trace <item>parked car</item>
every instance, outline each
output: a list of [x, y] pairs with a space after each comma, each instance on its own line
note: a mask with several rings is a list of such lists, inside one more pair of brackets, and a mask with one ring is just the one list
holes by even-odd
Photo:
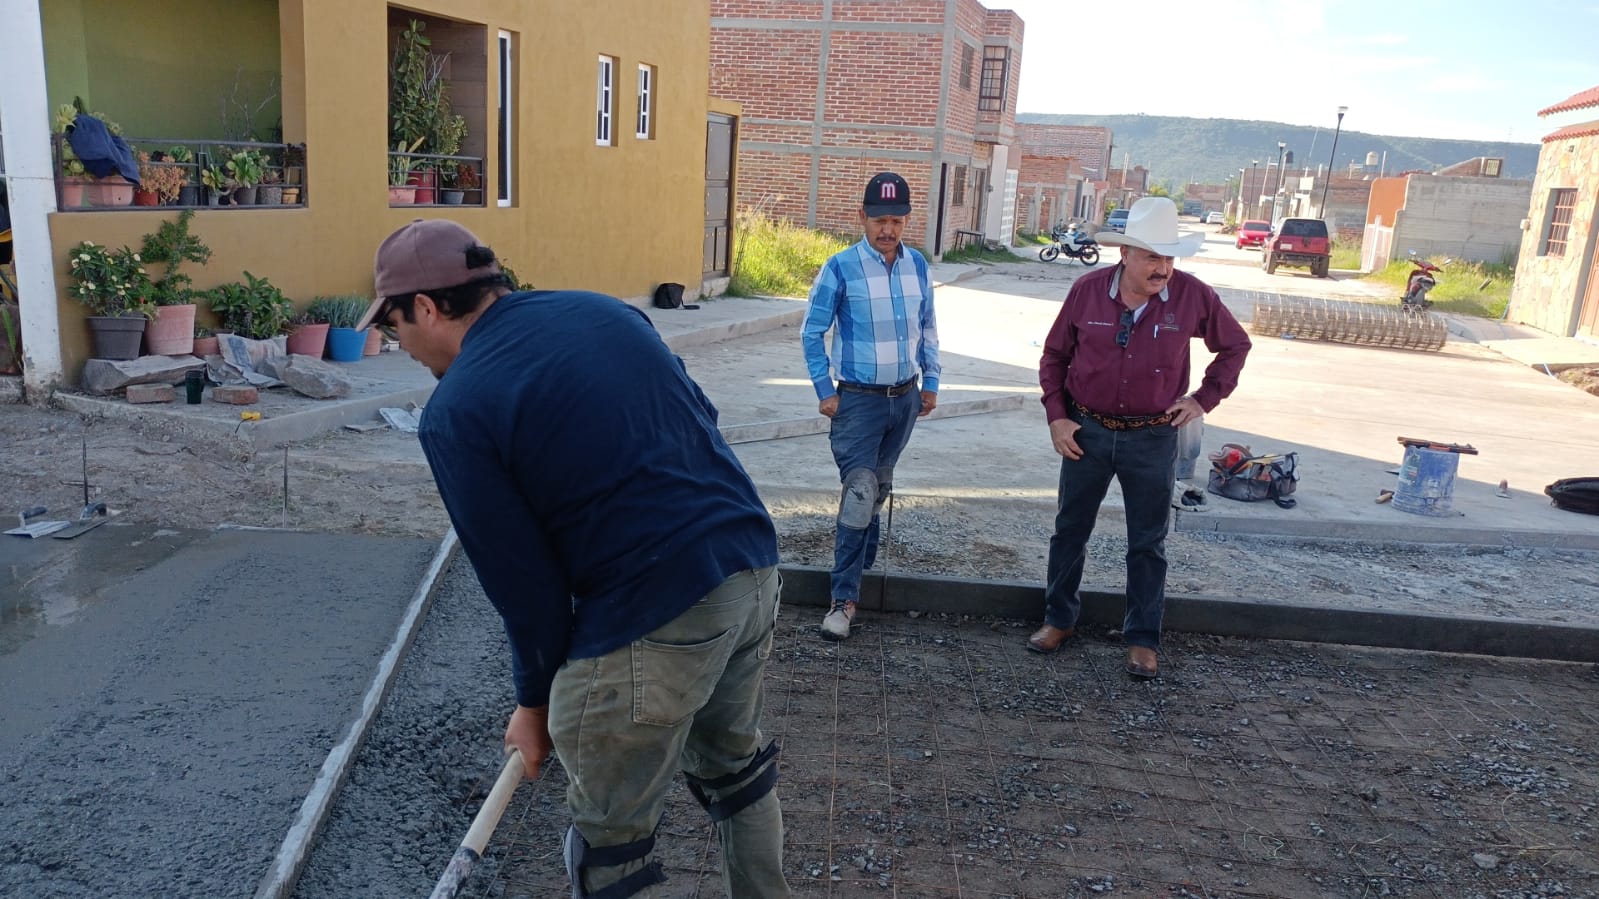
[[1221, 211], [1210, 211], [1205, 216], [1203, 220], [1204, 224], [1225, 224], [1225, 218]]
[[1129, 213], [1127, 208], [1113, 209], [1107, 217], [1105, 223], [1106, 230], [1125, 233], [1126, 225]]
[[1235, 242], [1235, 248], [1251, 247], [1260, 248], [1271, 231], [1270, 222], [1259, 220], [1247, 220], [1240, 225]]
[[1263, 268], [1270, 275], [1280, 266], [1300, 266], [1308, 268], [1315, 277], [1327, 277], [1330, 269], [1331, 244], [1325, 221], [1312, 218], [1284, 218], [1263, 243]]

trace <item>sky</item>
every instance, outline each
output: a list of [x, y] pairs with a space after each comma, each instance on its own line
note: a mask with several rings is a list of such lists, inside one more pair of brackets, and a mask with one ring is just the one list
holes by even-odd
[[1535, 113], [1599, 83], [1599, 0], [1520, 0], [1516, 2], [1413, 0], [1147, 0], [1122, 6], [1086, 5], [1063, 0], [983, 0], [987, 8], [1015, 10], [1026, 23], [1018, 113], [1150, 114], [1257, 120], [1334, 128], [1339, 106], [1348, 106], [1343, 128], [1369, 134], [1533, 143], [1559, 126]]

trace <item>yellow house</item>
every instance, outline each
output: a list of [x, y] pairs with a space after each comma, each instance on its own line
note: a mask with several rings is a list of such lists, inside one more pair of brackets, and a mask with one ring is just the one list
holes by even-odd
[[[269, 279], [302, 307], [314, 295], [371, 292], [371, 256], [383, 236], [413, 217], [444, 216], [465, 224], [508, 261], [522, 280], [542, 288], [583, 287], [641, 303], [660, 282], [682, 282], [691, 297], [727, 273], [732, 133], [738, 106], [708, 98], [709, 6], [700, 0], [423, 0], [400, 7], [377, 0], [233, 0], [221, 4], [204, 0], [51, 0], [38, 4], [38, 24], [9, 22], [0, 55], [14, 54], [0, 86], [5, 132], [22, 297], [23, 338], [29, 399], [77, 376], [90, 350], [83, 307], [68, 296], [67, 250], [81, 241], [132, 246], [177, 211], [171, 207], [84, 206], [80, 186], [66, 178], [59, 140], [49, 152], [51, 123], [38, 120], [75, 99], [119, 125], [128, 142], [145, 151], [183, 144], [200, 154], [192, 173], [256, 143], [282, 181], [301, 188], [293, 204], [210, 206], [204, 191], [185, 197], [198, 207], [192, 228], [215, 252], [207, 267], [188, 267], [199, 289], [252, 274]], [[397, 154], [391, 142], [390, 64], [401, 35], [418, 21], [466, 131], [453, 152], [432, 157]], [[442, 172], [467, 164], [481, 173], [478, 190], [447, 206]], [[47, 222], [49, 269], [37, 266], [42, 236], [28, 235], [29, 221]], [[44, 96], [30, 85], [28, 62], [41, 56]], [[424, 179], [404, 174], [413, 163]], [[53, 300], [38, 297], [46, 282]]]

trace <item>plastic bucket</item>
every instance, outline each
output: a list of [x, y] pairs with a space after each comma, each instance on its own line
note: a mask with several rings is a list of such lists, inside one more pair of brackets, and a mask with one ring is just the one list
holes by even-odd
[[333, 327], [329, 329], [326, 342], [327, 355], [330, 360], [340, 362], [358, 362], [362, 358], [366, 341], [366, 329], [358, 330], [350, 328]]
[[1452, 503], [1453, 490], [1458, 469], [1459, 457], [1457, 453], [1414, 447], [1406, 447], [1404, 458], [1399, 471], [1397, 487], [1391, 502], [1395, 508], [1408, 513], [1440, 517], [1453, 516]]

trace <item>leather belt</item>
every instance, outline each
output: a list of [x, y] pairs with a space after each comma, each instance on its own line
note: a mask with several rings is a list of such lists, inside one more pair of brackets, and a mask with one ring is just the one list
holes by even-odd
[[1173, 413], [1164, 413], [1153, 416], [1115, 416], [1102, 414], [1089, 409], [1074, 401], [1072, 405], [1081, 414], [1095, 421], [1108, 430], [1119, 431], [1143, 429], [1156, 426], [1170, 424], [1174, 418]]
[[865, 384], [843, 381], [837, 382], [837, 389], [841, 392], [849, 392], [862, 393], [893, 398], [903, 396], [915, 390], [918, 382], [918, 376], [913, 376], [907, 380], [891, 386]]

